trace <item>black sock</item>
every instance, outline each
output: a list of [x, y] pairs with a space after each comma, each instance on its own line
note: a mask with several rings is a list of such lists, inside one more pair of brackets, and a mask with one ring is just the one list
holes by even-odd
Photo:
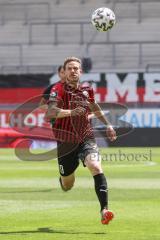
[[101, 174], [98, 174], [94, 176], [93, 176], [95, 184], [95, 190], [100, 203], [101, 209], [102, 211], [105, 208], [109, 209], [108, 208], [108, 194], [107, 183], [106, 178], [103, 173], [99, 173]]

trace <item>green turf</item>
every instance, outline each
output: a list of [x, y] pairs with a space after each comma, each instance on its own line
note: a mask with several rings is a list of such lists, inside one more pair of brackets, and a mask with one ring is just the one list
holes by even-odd
[[[0, 178], [0, 239], [5, 240], [63, 240], [79, 239], [90, 240], [106, 239], [111, 240], [160, 240], [160, 155], [160, 148], [120, 148], [122, 152], [131, 159], [121, 161], [115, 160], [113, 154], [118, 153], [119, 148], [110, 148], [108, 149], [100, 149], [104, 160], [102, 161], [104, 172], [108, 178], [110, 207], [115, 213], [115, 219], [107, 226], [100, 225], [99, 206], [93, 188], [93, 181], [87, 169], [80, 165], [76, 174], [77, 177], [74, 189], [65, 193], [61, 191], [58, 182], [58, 174], [56, 161], [34, 162], [25, 162], [17, 159], [14, 154], [14, 149], [0, 149], [0, 167], [1, 171]], [[148, 154], [151, 149], [151, 159], [146, 160], [142, 158], [140, 161], [131, 158], [139, 154], [143, 155]], [[106, 154], [109, 159], [105, 160]]]

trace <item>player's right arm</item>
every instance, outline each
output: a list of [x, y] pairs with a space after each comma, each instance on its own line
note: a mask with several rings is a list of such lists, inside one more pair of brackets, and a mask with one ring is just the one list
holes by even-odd
[[46, 116], [44, 116], [48, 119], [52, 119], [55, 118], [53, 119], [68, 117], [71, 115], [71, 110], [66, 110], [62, 109], [57, 106], [57, 102], [55, 101], [54, 103], [53, 101], [49, 103], [48, 110], [47, 109]]
[[45, 116], [47, 119], [51, 119], [55, 118], [53, 119], [63, 118], [71, 116], [82, 115], [85, 113], [85, 109], [82, 107], [78, 107], [72, 110], [68, 109], [64, 109], [60, 108], [57, 106], [57, 102], [56, 101], [54, 102], [49, 103], [49, 106]]
[[82, 115], [85, 113], [85, 109], [82, 107], [78, 107], [74, 109], [64, 109], [59, 107], [63, 102], [63, 92], [61, 87], [60, 89], [57, 85], [55, 88], [54, 86], [51, 92], [49, 100], [48, 109], [47, 109], [45, 117], [49, 120], [55, 118], [53, 119], [63, 118], [71, 116]]

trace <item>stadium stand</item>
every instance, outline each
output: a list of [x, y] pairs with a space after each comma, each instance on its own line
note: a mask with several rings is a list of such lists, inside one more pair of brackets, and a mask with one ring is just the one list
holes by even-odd
[[[23, 0], [14, 0], [11, 2], [0, 1], [0, 21], [1, 25], [0, 32], [0, 72], [3, 73], [9, 71], [9, 73], [14, 72], [18, 69], [23, 72], [47, 72], [52, 70], [51, 66], [56, 66], [62, 62], [65, 56], [71, 55], [75, 55], [79, 57], [88, 56], [92, 59], [93, 63], [92, 71], [107, 71], [111, 66], [111, 70], [119, 71], [144, 70], [147, 64], [159, 63], [160, 59], [160, 34], [157, 30], [160, 26], [159, 16], [160, 2], [155, 0], [151, 2], [146, 0], [139, 1], [123, 0], [108, 1], [104, 0], [97, 1], [93, 0], [66, 0], [36, 0], [25, 1]], [[92, 11], [100, 6], [108, 6], [114, 10], [117, 18], [117, 23], [113, 30], [106, 33], [99, 33], [91, 26], [90, 19]], [[153, 52], [156, 52], [156, 58], [153, 53]], [[99, 61], [100, 57], [103, 61]]]

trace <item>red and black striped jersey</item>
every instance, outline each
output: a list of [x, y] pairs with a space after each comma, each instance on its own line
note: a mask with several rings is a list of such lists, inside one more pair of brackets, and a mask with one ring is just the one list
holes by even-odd
[[74, 89], [65, 84], [59, 83], [51, 88], [51, 92], [49, 102], [53, 101], [57, 101], [57, 107], [61, 108], [62, 109], [71, 109], [69, 110], [75, 109], [75, 108], [80, 106], [84, 108], [85, 108], [85, 114], [81, 115], [67, 117], [56, 119], [53, 128], [54, 133], [56, 141], [65, 142], [79, 143], [84, 141], [84, 139], [89, 138], [94, 138], [93, 133], [93, 131], [90, 120], [89, 121], [88, 116], [90, 112], [89, 104], [95, 102], [94, 94], [93, 90], [94, 89], [89, 86], [85, 86], [79, 85], [78, 89]]

